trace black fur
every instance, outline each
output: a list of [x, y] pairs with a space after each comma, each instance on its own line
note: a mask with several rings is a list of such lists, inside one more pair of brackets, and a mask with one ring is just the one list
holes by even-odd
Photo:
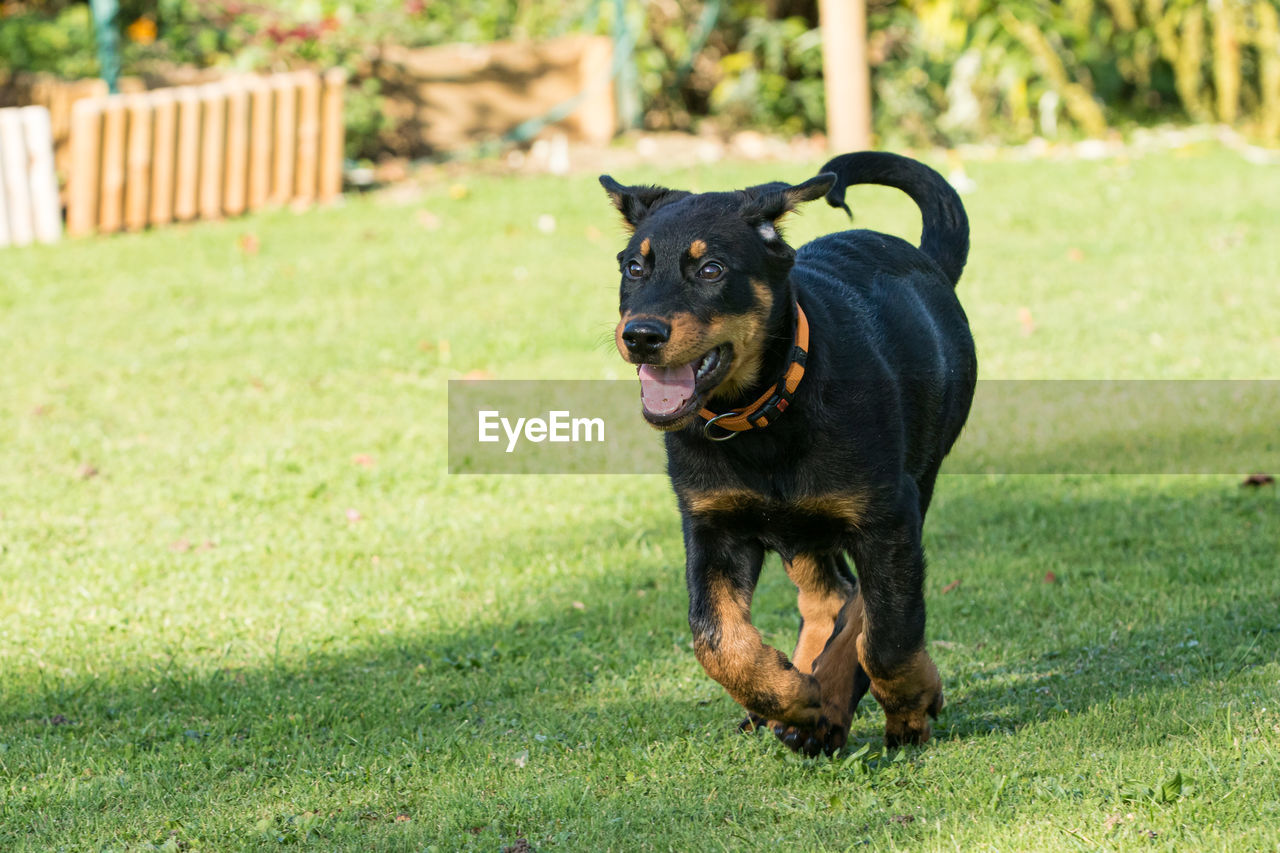
[[[894, 682], [923, 650], [925, 619], [921, 530], [940, 464], [960, 432], [969, 411], [977, 371], [973, 341], [954, 289], [968, 256], [968, 221], [957, 194], [937, 173], [917, 162], [887, 153], [862, 152], [834, 158], [816, 178], [794, 187], [777, 182], [737, 192], [691, 194], [654, 187], [630, 188], [600, 179], [635, 234], [619, 257], [623, 270], [619, 348], [631, 362], [675, 365], [703, 354], [671, 336], [671, 361], [663, 351], [638, 356], [622, 344], [622, 325], [635, 316], [671, 323], [700, 347], [728, 343], [735, 359], [759, 349], [760, 370], [737, 385], [720, 376], [715, 388], [699, 388], [698, 402], [718, 412], [748, 405], [781, 376], [792, 342], [795, 300], [802, 306], [812, 328], [806, 373], [788, 410], [771, 424], [722, 442], [710, 442], [696, 413], [665, 425], [669, 475], [682, 511], [692, 629], [710, 671], [739, 664], [719, 660], [725, 588], [749, 602], [767, 548], [789, 561], [814, 554], [826, 574], [813, 583], [860, 591], [866, 612], [864, 659], [855, 666], [853, 705], [869, 686], [888, 712], [911, 697], [877, 690]], [[919, 204], [924, 222], [920, 246], [871, 230], [849, 230], [821, 237], [793, 251], [778, 232], [777, 220], [797, 204], [824, 195], [830, 205], [842, 208], [847, 186], [878, 183], [902, 189]], [[809, 711], [786, 720], [776, 698], [731, 686], [750, 713], [777, 720], [806, 751], [839, 748], [844, 735], [826, 733]], [[754, 311], [763, 318], [751, 339], [719, 341], [714, 330], [743, 327]], [[747, 497], [700, 510], [698, 502], [731, 492]], [[889, 732], [890, 740], [924, 740], [929, 736], [927, 720], [923, 731]], [[698, 278], [710, 261], [726, 270], [716, 283]], [[830, 498], [861, 509], [845, 516], [824, 507]], [[933, 714], [941, 704], [941, 692], [921, 699]], [[639, 278], [624, 274], [633, 260], [644, 268]], [[698, 240], [706, 247], [696, 258], [688, 250]], [[846, 555], [856, 564], [857, 580], [847, 571]]]

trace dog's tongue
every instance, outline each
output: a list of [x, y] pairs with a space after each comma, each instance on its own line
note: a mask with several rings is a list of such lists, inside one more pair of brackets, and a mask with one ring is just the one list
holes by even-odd
[[668, 415], [677, 411], [685, 405], [693, 395], [695, 380], [693, 365], [689, 364], [672, 368], [658, 367], [646, 364], [640, 366], [638, 373], [641, 384], [642, 405], [651, 414]]

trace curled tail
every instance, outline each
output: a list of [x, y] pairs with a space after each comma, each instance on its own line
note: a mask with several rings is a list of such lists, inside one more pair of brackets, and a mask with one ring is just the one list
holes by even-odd
[[905, 192], [920, 207], [923, 222], [920, 249], [938, 264], [953, 286], [958, 282], [967, 259], [969, 244], [968, 220], [959, 196], [949, 183], [936, 171], [915, 160], [886, 152], [857, 152], [836, 157], [821, 168], [820, 173], [833, 173], [837, 179], [825, 196], [831, 206], [843, 209], [852, 215], [844, 199], [846, 187], [859, 184], [875, 184], [893, 187]]

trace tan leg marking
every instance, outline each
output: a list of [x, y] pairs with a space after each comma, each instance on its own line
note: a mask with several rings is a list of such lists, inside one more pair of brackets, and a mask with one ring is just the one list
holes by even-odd
[[781, 652], [764, 644], [757, 629], [751, 624], [749, 602], [723, 580], [713, 580], [708, 589], [720, 634], [714, 648], [703, 639], [695, 637], [695, 654], [707, 673], [724, 687], [736, 701], [750, 711], [798, 725], [814, 725], [820, 717], [820, 696], [818, 684], [814, 678], [795, 669]]
[[864, 624], [864, 611], [862, 596], [858, 594], [846, 602], [841, 613], [839, 633], [833, 634], [814, 662], [812, 670], [820, 685], [824, 715], [830, 722], [843, 728], [847, 732], [853, 713], [852, 700], [855, 674], [859, 663], [857, 643], [862, 635]]
[[818, 680], [822, 712], [815, 726], [802, 726], [771, 719], [765, 724], [791, 749], [813, 755], [820, 751], [835, 753], [845, 744], [852, 715], [854, 680], [858, 664], [855, 645], [863, 626], [862, 600], [854, 588], [842, 578], [836, 577], [836, 587], [831, 587], [832, 579], [814, 557], [800, 554], [786, 565], [788, 574], [799, 589], [798, 604], [804, 621], [794, 657], [797, 668], [810, 673]]
[[813, 673], [813, 660], [820, 654], [832, 635], [836, 619], [841, 609], [853, 594], [853, 588], [841, 579], [839, 589], [830, 589], [829, 580], [816, 560], [808, 555], [797, 555], [795, 559], [784, 564], [788, 575], [798, 589], [797, 603], [803, 623], [792, 660], [799, 671]]

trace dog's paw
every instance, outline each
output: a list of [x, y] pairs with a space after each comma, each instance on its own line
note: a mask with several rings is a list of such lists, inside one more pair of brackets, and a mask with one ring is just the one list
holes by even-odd
[[776, 737], [791, 750], [812, 757], [821, 753], [831, 755], [839, 751], [847, 743], [848, 731], [846, 726], [832, 723], [824, 716], [812, 727], [791, 726], [780, 722], [770, 721], [769, 725]]
[[[931, 738], [930, 718], [936, 718], [944, 703], [942, 685], [936, 666], [925, 651], [921, 650], [902, 663], [892, 672], [878, 677], [874, 674], [870, 675], [870, 692], [885, 711], [885, 737], [887, 746], [894, 747], [906, 744], [923, 744]], [[858, 639], [858, 654], [865, 667], [868, 656], [865, 646], [866, 634]]]
[[768, 723], [763, 717], [752, 712], [748, 712], [747, 716], [738, 724], [738, 731], [747, 734], [753, 734], [763, 729], [769, 728]]
[[887, 747], [896, 747], [909, 744], [923, 744], [931, 738], [930, 718], [936, 719], [944, 704], [943, 695], [940, 688], [929, 697], [924, 707], [904, 712], [886, 713], [885, 739]]

